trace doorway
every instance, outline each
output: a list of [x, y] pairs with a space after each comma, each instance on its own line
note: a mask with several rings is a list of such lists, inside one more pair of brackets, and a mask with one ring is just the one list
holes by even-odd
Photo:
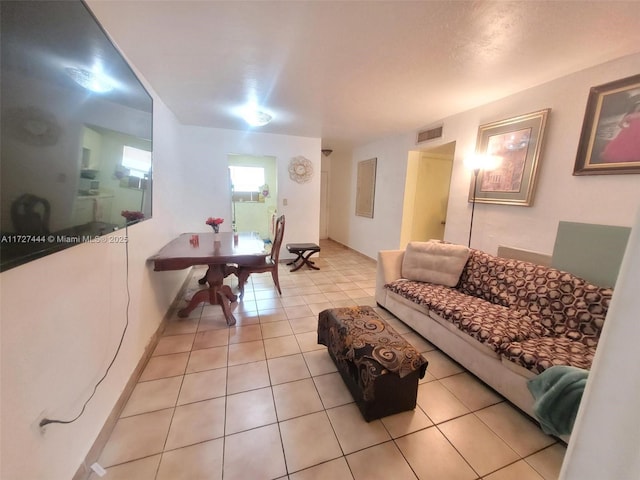
[[444, 236], [452, 168], [455, 149], [455, 141], [429, 150], [409, 152], [401, 232], [400, 248], [404, 248], [409, 241], [426, 241], [432, 239], [444, 240]]
[[232, 228], [241, 232], [256, 232], [264, 240], [272, 240], [272, 220], [277, 208], [277, 165], [276, 158], [272, 156], [257, 156], [230, 154], [228, 156], [230, 194], [232, 205]]

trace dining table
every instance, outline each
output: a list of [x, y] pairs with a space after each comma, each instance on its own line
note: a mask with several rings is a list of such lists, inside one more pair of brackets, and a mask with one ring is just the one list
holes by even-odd
[[239, 266], [255, 266], [265, 262], [265, 258], [269, 254], [265, 249], [264, 242], [257, 233], [211, 232], [213, 233], [183, 233], [171, 241], [148, 260], [154, 261], [154, 271], [180, 270], [200, 265], [208, 266], [206, 274], [199, 282], [208, 286], [196, 292], [189, 301], [187, 306], [178, 311], [178, 316], [182, 318], [187, 317], [193, 309], [203, 302], [221, 306], [227, 323], [230, 327], [236, 323], [230, 306], [238, 300], [230, 286], [223, 283], [226, 276], [236, 273]]

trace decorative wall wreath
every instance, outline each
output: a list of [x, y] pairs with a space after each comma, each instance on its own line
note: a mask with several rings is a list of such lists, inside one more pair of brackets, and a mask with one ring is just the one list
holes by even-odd
[[290, 178], [294, 181], [298, 183], [306, 183], [310, 181], [313, 176], [313, 165], [309, 160], [302, 156], [296, 156], [291, 159], [289, 163], [288, 169]]

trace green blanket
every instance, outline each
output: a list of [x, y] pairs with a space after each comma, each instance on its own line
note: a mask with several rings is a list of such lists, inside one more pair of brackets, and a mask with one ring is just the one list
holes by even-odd
[[534, 378], [528, 381], [528, 388], [534, 397], [534, 412], [539, 421], [544, 432], [553, 435], [567, 435], [571, 433], [587, 380], [589, 371], [569, 366], [553, 366]]

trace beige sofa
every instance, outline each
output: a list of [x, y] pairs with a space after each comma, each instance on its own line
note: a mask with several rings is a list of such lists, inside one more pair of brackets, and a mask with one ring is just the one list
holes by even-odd
[[[591, 365], [613, 290], [595, 286], [571, 274], [548, 267], [521, 261], [496, 257], [480, 251], [458, 246], [434, 246], [425, 242], [429, 249], [458, 249], [458, 258], [444, 258], [444, 262], [437, 259], [438, 253], [428, 253], [424, 262], [420, 260], [421, 251], [409, 245], [406, 255], [404, 250], [380, 251], [378, 255], [376, 290], [376, 302], [432, 343], [522, 410], [534, 418], [534, 399], [527, 386], [527, 381], [554, 365], [566, 365], [588, 370]], [[455, 263], [453, 277], [443, 277], [441, 271], [432, 276], [428, 271], [433, 268], [438, 270]], [[413, 279], [421, 269], [428, 274], [426, 278]], [[456, 270], [462, 262], [462, 271]]]

